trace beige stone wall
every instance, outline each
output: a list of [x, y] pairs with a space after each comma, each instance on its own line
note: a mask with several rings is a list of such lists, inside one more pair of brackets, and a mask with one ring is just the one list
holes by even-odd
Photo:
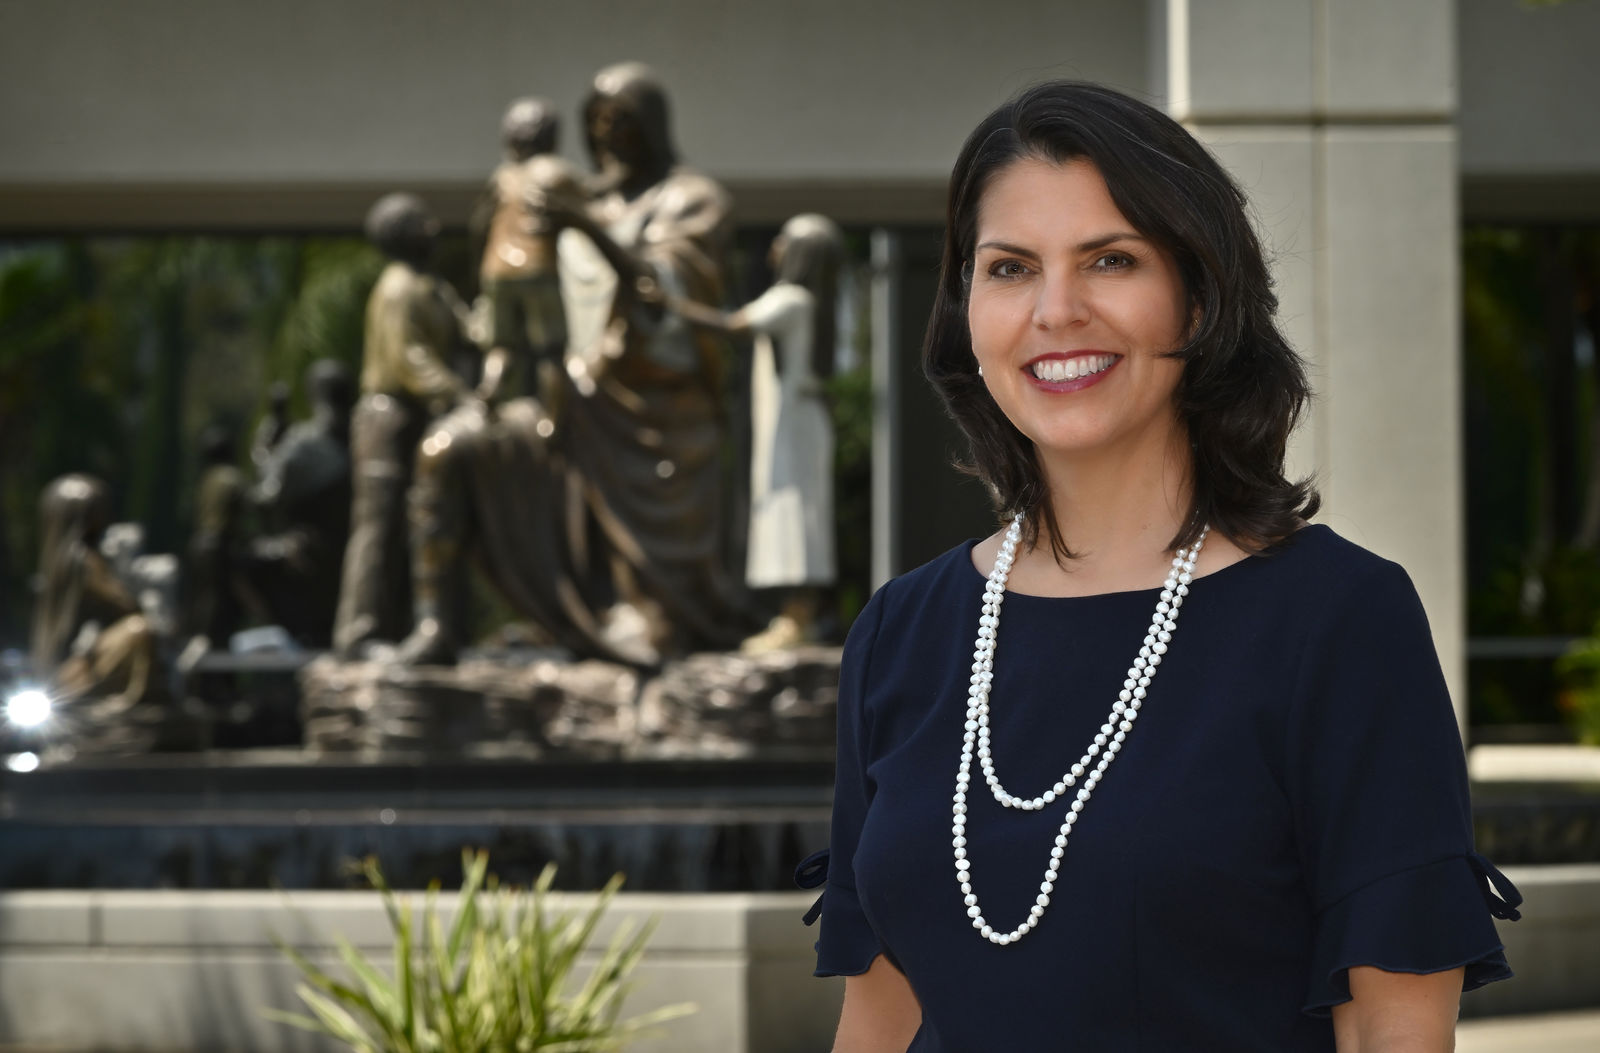
[[[980, 6], [955, 0], [822, 1], [797, 5], [778, 0], [597, 0], [579, 5], [546, 0], [478, 0], [463, 6], [412, 0], [281, 0], [270, 5], [241, 0], [0, 0], [0, 229], [96, 225], [347, 225], [373, 193], [400, 184], [434, 190], [458, 209], [495, 156], [496, 118], [508, 98], [530, 92], [548, 94], [569, 114], [596, 68], [630, 56], [657, 64], [674, 91], [685, 154], [740, 188], [748, 208], [775, 218], [800, 197], [871, 219], [937, 218], [939, 186], [962, 134], [985, 109], [1023, 83], [1051, 75], [1078, 76], [1160, 94], [1167, 76], [1166, 0], [1082, 0]], [[1591, 60], [1600, 6], [1586, 1], [1533, 7], [1510, 0], [1432, 0], [1420, 6], [1369, 0], [1304, 0], [1259, 4], [1192, 4], [1187, 87], [1215, 119], [1299, 119], [1320, 91], [1334, 109], [1406, 120], [1416, 112], [1460, 111], [1460, 171], [1490, 212], [1547, 206], [1599, 216], [1600, 140], [1591, 100], [1600, 94], [1600, 65]], [[1227, 52], [1233, 61], [1210, 65], [1202, 56]]]
[[[294, 993], [299, 974], [272, 944], [277, 935], [324, 965], [340, 971], [332, 933], [343, 934], [371, 960], [384, 961], [391, 952], [390, 930], [377, 895], [359, 892], [107, 892], [43, 891], [0, 893], [0, 1048], [105, 1051], [329, 1053], [344, 1047], [263, 1019], [264, 1006], [303, 1012]], [[629, 1047], [641, 1053], [811, 1053], [828, 1047], [838, 1015], [843, 982], [811, 978], [815, 932], [799, 922], [815, 893], [621, 895], [608, 912], [592, 944], [602, 949], [618, 926], [658, 922], [625, 1009], [628, 1014], [691, 1001], [699, 1010]], [[584, 897], [568, 897], [569, 909], [582, 911]]]
[[[398, 186], [429, 188], [459, 210], [498, 156], [498, 118], [511, 97], [537, 92], [553, 99], [570, 121], [597, 68], [634, 58], [654, 65], [670, 89], [683, 156], [738, 190], [742, 209], [780, 218], [795, 206], [936, 218], [944, 179], [963, 135], [983, 113], [1014, 90], [1044, 76], [1078, 76], [1140, 90], [1147, 83], [1145, 5], [1074, 0], [988, 6], [949, 0], [883, 3], [692, 0], [479, 0], [458, 6], [419, 0], [138, 0], [74, 0], [64, 3], [0, 0], [0, 227], [76, 220], [84, 214], [142, 224], [150, 213], [201, 222], [292, 224], [295, 211], [317, 223], [355, 222], [374, 193]], [[578, 129], [567, 128], [564, 149], [581, 159]]]

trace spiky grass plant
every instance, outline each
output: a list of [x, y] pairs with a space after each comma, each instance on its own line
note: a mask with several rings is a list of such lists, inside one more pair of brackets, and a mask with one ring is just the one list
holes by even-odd
[[548, 898], [556, 867], [549, 864], [529, 891], [503, 889], [487, 872], [487, 853], [463, 852], [463, 882], [448, 930], [438, 912], [438, 882], [427, 889], [420, 919], [389, 886], [376, 860], [366, 859], [361, 869], [381, 898], [394, 935], [392, 973], [385, 973], [341, 935], [333, 937], [349, 977], [337, 978], [280, 938], [274, 941], [304, 976], [296, 991], [312, 1015], [266, 1010], [269, 1019], [331, 1036], [359, 1053], [593, 1053], [620, 1049], [648, 1027], [694, 1011], [692, 1005], [676, 1005], [621, 1019], [622, 1000], [654, 926], [653, 921], [638, 928], [623, 924], [580, 985], [574, 982], [581, 958], [624, 878], [612, 877], [586, 912], [552, 911]]

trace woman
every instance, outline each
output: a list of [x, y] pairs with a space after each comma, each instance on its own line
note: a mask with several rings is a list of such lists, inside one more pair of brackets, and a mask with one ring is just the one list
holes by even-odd
[[967, 140], [953, 172], [942, 274], [924, 354], [925, 369], [970, 440], [973, 465], [993, 490], [1007, 529], [959, 548], [880, 589], [852, 629], [843, 667], [835, 808], [817, 973], [848, 976], [836, 1051], [879, 1050], [1448, 1050], [1460, 992], [1510, 975], [1489, 915], [1515, 917], [1516, 893], [1472, 848], [1465, 770], [1455, 722], [1418, 598], [1403, 570], [1306, 521], [1319, 506], [1315, 491], [1284, 476], [1285, 443], [1308, 392], [1302, 366], [1274, 326], [1268, 273], [1235, 184], [1182, 128], [1156, 110], [1102, 87], [1056, 81], [1029, 90], [988, 116]]
[[751, 375], [751, 419], [752, 431], [750, 512], [745, 581], [750, 588], [783, 590], [782, 610], [762, 632], [743, 641], [742, 650], [753, 653], [792, 647], [812, 637], [822, 588], [835, 581], [833, 531], [833, 427], [823, 395], [822, 378], [830, 374], [834, 357], [836, 292], [844, 239], [837, 225], [823, 215], [808, 213], [789, 218], [771, 245], [769, 259], [777, 279], [762, 295], [731, 314], [669, 296], [667, 308], [692, 324], [732, 335], [755, 334], [755, 349]]

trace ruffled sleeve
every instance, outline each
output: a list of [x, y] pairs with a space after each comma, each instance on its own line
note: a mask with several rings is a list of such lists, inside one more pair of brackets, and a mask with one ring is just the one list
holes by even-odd
[[885, 948], [867, 920], [856, 891], [853, 863], [856, 847], [871, 798], [870, 782], [866, 774], [867, 730], [863, 712], [866, 679], [882, 613], [883, 593], [881, 589], [856, 620], [843, 651], [838, 707], [837, 760], [829, 849], [809, 857], [796, 872], [796, 880], [803, 888], [824, 885], [824, 893], [804, 919], [810, 925], [820, 913], [821, 929], [817, 943], [816, 976], [860, 975]]
[[1328, 613], [1326, 631], [1310, 634], [1289, 722], [1286, 780], [1302, 864], [1315, 917], [1314, 943], [1303, 1010], [1318, 1016], [1349, 999], [1348, 968], [1365, 964], [1392, 972], [1431, 973], [1465, 966], [1465, 991], [1511, 976], [1491, 915], [1514, 920], [1521, 896], [1473, 847], [1467, 776], [1457, 726], [1421, 603], [1407, 575], [1395, 564], [1383, 563], [1355, 583]]

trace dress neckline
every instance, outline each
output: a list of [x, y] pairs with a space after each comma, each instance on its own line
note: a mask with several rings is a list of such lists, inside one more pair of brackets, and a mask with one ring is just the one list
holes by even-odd
[[[1277, 544], [1264, 551], [1251, 554], [1224, 567], [1192, 578], [1190, 585], [1222, 579], [1237, 569], [1262, 563], [1282, 555], [1302, 536], [1314, 531], [1322, 534], [1331, 529], [1324, 524], [1307, 524]], [[1050, 596], [1006, 589], [1006, 599], [1019, 598], [1032, 601], [1064, 604], [1154, 595], [1162, 589], [1159, 582], [1150, 587], [1070, 596]], [[972, 558], [972, 550], [983, 539], [973, 538], [964, 543], [959, 550], [966, 575], [980, 586], [988, 580], [977, 568]]]

